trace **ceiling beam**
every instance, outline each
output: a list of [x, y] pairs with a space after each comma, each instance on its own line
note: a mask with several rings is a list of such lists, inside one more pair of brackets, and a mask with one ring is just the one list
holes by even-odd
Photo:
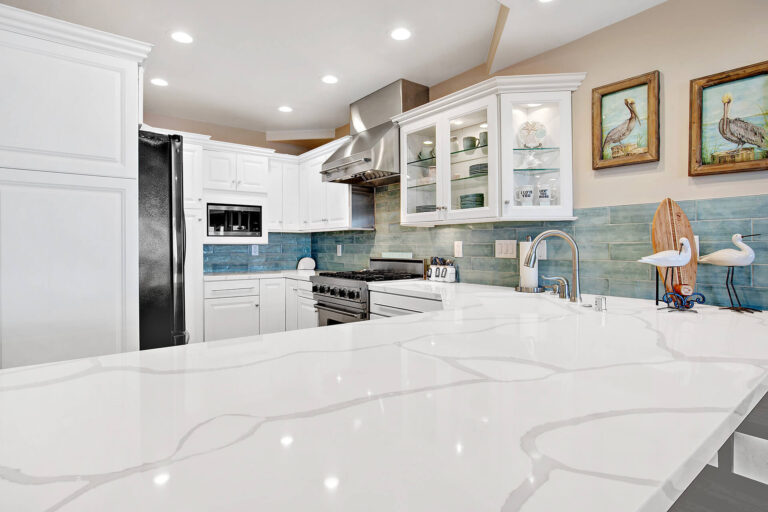
[[510, 9], [505, 5], [500, 3], [496, 23], [492, 37], [487, 58], [485, 63], [486, 73], [490, 74], [499, 44], [505, 27]]

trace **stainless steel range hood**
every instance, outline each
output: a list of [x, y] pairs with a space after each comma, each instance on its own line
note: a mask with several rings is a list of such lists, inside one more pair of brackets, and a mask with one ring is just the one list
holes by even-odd
[[350, 140], [334, 152], [322, 166], [323, 181], [352, 184], [373, 187], [396, 182], [400, 180], [399, 137], [399, 128], [390, 119], [394, 116], [428, 102], [429, 91], [428, 87], [401, 79], [349, 105], [350, 107]]

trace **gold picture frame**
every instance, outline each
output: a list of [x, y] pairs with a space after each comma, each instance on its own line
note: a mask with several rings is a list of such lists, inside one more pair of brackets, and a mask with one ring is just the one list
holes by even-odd
[[658, 161], [659, 157], [659, 70], [651, 72], [596, 88], [592, 92], [592, 162], [594, 170]]

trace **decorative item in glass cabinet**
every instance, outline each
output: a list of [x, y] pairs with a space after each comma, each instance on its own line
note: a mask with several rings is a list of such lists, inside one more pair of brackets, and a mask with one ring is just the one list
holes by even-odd
[[541, 148], [547, 133], [546, 127], [541, 122], [535, 121], [526, 121], [520, 126], [518, 134], [519, 142], [522, 147], [528, 149]]

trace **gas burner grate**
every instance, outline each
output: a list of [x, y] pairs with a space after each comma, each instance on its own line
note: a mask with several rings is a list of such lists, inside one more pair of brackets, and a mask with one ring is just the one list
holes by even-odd
[[362, 270], [360, 271], [346, 271], [324, 272], [320, 272], [320, 276], [330, 277], [334, 278], [347, 279], [370, 282], [375, 281], [414, 279], [422, 278], [422, 275], [395, 271], [369, 270]]

